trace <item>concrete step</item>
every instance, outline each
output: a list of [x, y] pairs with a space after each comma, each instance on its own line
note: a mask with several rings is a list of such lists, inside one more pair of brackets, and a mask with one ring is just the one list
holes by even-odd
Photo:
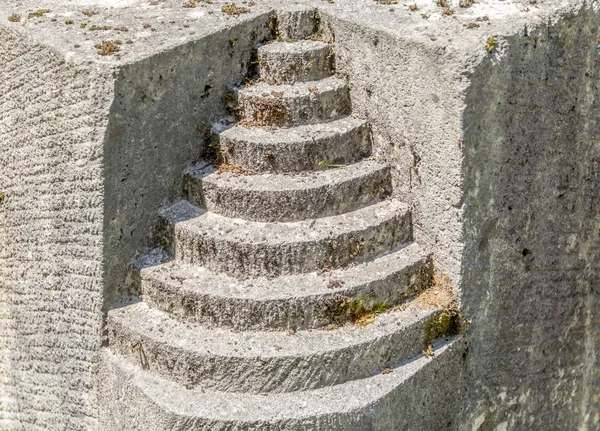
[[285, 127], [331, 121], [351, 113], [351, 105], [349, 89], [345, 82], [335, 77], [331, 77], [317, 81], [301, 82], [289, 85], [272, 85], [265, 83], [258, 83], [241, 89], [238, 93], [238, 107], [242, 125], [249, 126]]
[[334, 164], [348, 164], [359, 160], [371, 154], [371, 139], [369, 126], [365, 121], [347, 117], [324, 123], [277, 129], [235, 126], [219, 134], [219, 144], [229, 163], [242, 166], [257, 172], [297, 172], [317, 169], [319, 162], [328, 161]]
[[276, 38], [283, 40], [294, 40], [314, 37], [319, 30], [320, 18], [317, 9], [306, 9], [297, 5], [282, 2], [279, 6], [284, 8], [277, 12], [276, 22], [271, 23], [276, 25]]
[[297, 82], [315, 81], [329, 77], [333, 74], [334, 68], [333, 46], [320, 41], [302, 40], [293, 42], [273, 42], [258, 48], [259, 71], [261, 80], [271, 84], [293, 84]]
[[435, 357], [417, 356], [411, 360], [384, 373], [334, 386], [299, 392], [262, 394], [225, 393], [201, 388], [189, 390], [183, 386], [157, 376], [106, 350], [101, 353], [99, 374], [100, 422], [104, 429], [158, 431], [249, 431], [366, 431], [442, 430], [448, 428], [448, 423], [454, 423], [461, 406], [461, 394], [457, 394], [455, 388], [461, 387], [461, 357], [464, 350], [460, 341], [451, 340], [436, 347]]
[[167, 313], [150, 308], [144, 301], [110, 311], [107, 320], [109, 346], [133, 364], [144, 364], [153, 372], [189, 388], [199, 386], [226, 392], [287, 392], [311, 389], [338, 384], [371, 375], [391, 365], [395, 365], [421, 352], [426, 346], [428, 323], [436, 318], [438, 310], [410, 305], [405, 309], [385, 312], [374, 317], [372, 323], [365, 326], [350, 324], [332, 329], [298, 331], [293, 334], [283, 331], [251, 331], [237, 332], [221, 328], [209, 328], [176, 320]]
[[362, 298], [365, 309], [370, 310], [377, 304], [395, 305], [404, 300], [407, 295], [427, 287], [431, 280], [431, 267], [426, 253], [416, 244], [411, 244], [376, 259], [343, 269], [320, 274], [314, 273], [278, 277], [274, 279], [260, 278], [244, 281], [212, 272], [204, 268], [173, 261], [141, 270], [143, 299], [150, 306], [169, 313], [173, 317], [181, 321], [202, 324], [208, 327], [223, 327], [238, 330], [299, 330], [323, 327], [349, 317], [339, 315], [340, 306], [343, 301]]
[[346, 167], [332, 168], [294, 174], [275, 174], [247, 175], [225, 172], [219, 173], [214, 166], [202, 164], [189, 167], [184, 176], [184, 188], [190, 201], [212, 212], [222, 215], [256, 221], [296, 221], [341, 214], [376, 201], [388, 195], [391, 191], [391, 175], [389, 167], [373, 161], [363, 161]]
[[187, 201], [181, 201], [161, 214], [171, 224], [169, 233], [171, 250], [177, 259], [183, 262], [199, 265], [216, 272], [222, 272], [238, 278], [257, 277], [275, 277], [280, 275], [304, 273], [335, 268], [364, 260], [386, 251], [412, 239], [410, 212], [405, 204], [395, 200], [386, 200], [345, 214], [312, 220], [284, 223], [273, 223], [255, 222], [221, 216], [210, 212], [197, 216], [202, 211]]

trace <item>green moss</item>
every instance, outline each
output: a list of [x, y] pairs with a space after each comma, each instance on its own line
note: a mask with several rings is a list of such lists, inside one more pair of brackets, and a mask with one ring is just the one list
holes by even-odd
[[455, 304], [452, 303], [434, 316], [426, 323], [425, 328], [424, 344], [426, 347], [430, 345], [439, 338], [445, 336], [451, 336], [456, 335], [460, 332], [462, 319], [459, 311]]
[[40, 9], [33, 12], [31, 12], [28, 14], [28, 18], [38, 17], [42, 17], [44, 14], [52, 12], [52, 10], [48, 9]]
[[390, 305], [386, 302], [377, 302], [371, 307], [371, 311], [376, 314], [378, 314], [382, 313], [386, 311], [390, 308]]
[[232, 16], [247, 13], [251, 10], [250, 9], [246, 7], [237, 6], [233, 1], [231, 4], [226, 5], [222, 7], [222, 12], [228, 15]]
[[324, 320], [336, 326], [339, 326], [348, 323], [353, 323], [361, 326], [365, 326], [373, 322], [376, 315], [384, 312], [390, 309], [390, 305], [386, 302], [377, 302], [370, 306], [366, 302], [367, 294], [360, 297], [355, 298], [339, 295], [335, 295], [329, 298], [326, 303], [326, 308]]
[[89, 27], [90, 32], [91, 31], [100, 31], [111, 30], [112, 28], [111, 26], [103, 25], [93, 25]]
[[329, 160], [320, 160], [317, 165], [317, 169], [339, 168], [342, 168], [346, 166], [344, 165], [333, 164], [330, 160]]
[[21, 16], [17, 14], [14, 13], [8, 17], [8, 21], [11, 22], [20, 22], [21, 18]]
[[120, 51], [120, 45], [123, 43], [119, 40], [107, 40], [94, 46], [98, 50], [97, 53], [104, 56], [108, 55], [112, 55]]

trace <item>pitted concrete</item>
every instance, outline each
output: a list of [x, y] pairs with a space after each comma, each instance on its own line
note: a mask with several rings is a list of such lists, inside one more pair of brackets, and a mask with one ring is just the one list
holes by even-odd
[[[146, 244], [158, 207], [179, 197], [171, 194], [185, 164], [200, 150], [205, 139], [195, 137], [221, 112], [219, 102], [227, 87], [240, 82], [250, 56], [250, 36], [266, 34], [270, 10], [282, 5], [259, 0], [249, 14], [232, 17], [222, 14], [220, 1], [187, 9], [178, 1], [47, 2], [5, 0], [0, 7], [3, 95], [0, 122], [0, 191], [7, 194], [4, 204], [0, 306], [1, 428], [8, 430], [46, 428], [95, 429], [98, 412], [94, 379], [102, 316], [99, 303], [120, 299], [129, 262]], [[481, 106], [477, 94], [492, 89], [488, 102], [502, 101], [510, 70], [533, 70], [555, 82], [549, 94], [556, 95], [528, 111], [532, 115], [554, 110], [568, 86], [555, 72], [555, 62], [590, 69], [594, 62], [579, 65], [573, 58], [590, 59], [576, 49], [594, 51], [594, 5], [578, 1], [540, 2], [483, 0], [469, 8], [456, 7], [454, 16], [443, 15], [433, 1], [417, 0], [419, 11], [411, 13], [406, 5], [383, 5], [365, 0], [338, 0], [334, 3], [305, 1], [304, 6], [320, 8], [321, 25], [335, 36], [338, 70], [349, 79], [354, 113], [372, 123], [375, 153], [392, 166], [396, 196], [411, 202], [417, 240], [464, 292], [462, 300], [472, 322], [468, 360], [471, 381], [468, 413], [462, 424], [464, 429], [515, 427], [534, 420], [537, 426], [594, 429], [599, 421], [592, 393], [597, 377], [593, 285], [545, 283], [543, 289], [523, 289], [532, 279], [501, 288], [506, 274], [490, 276], [491, 266], [477, 266], [476, 278], [470, 270], [471, 253], [510, 238], [514, 229], [488, 229], [503, 213], [476, 193], [462, 197], [462, 158], [466, 153], [472, 162], [503, 143], [497, 124], [512, 124], [509, 116], [489, 117], [483, 128], [491, 131], [480, 143], [465, 126], [479, 116], [463, 119], [463, 110]], [[167, 424], [173, 416], [153, 414], [155, 405], [136, 398], [134, 389], [128, 405], [140, 407], [140, 416], [112, 415], [124, 406], [114, 403], [106, 429], [148, 429]], [[544, 51], [545, 57], [526, 62], [520, 43], [543, 47], [565, 35], [565, 42], [574, 40], [570, 28], [585, 28], [586, 37]], [[460, 390], [451, 402], [444, 398], [434, 408], [436, 420], [420, 417], [430, 429], [437, 429], [459, 410]], [[595, 279], [593, 247], [577, 239], [569, 246], [582, 256], [585, 266], [573, 269]], [[500, 200], [503, 180], [519, 177], [518, 163], [510, 162], [509, 177], [497, 181], [484, 170], [483, 180]], [[300, 14], [302, 30], [286, 23], [284, 38], [307, 35], [315, 26], [310, 14]], [[596, 213], [574, 205], [568, 214], [581, 221], [585, 239]], [[95, 45], [110, 39], [122, 39], [119, 56], [98, 56]], [[508, 310], [523, 319], [529, 329], [518, 334], [502, 326]], [[403, 409], [419, 401], [417, 388], [403, 387], [404, 400], [391, 402], [389, 408]], [[565, 150], [586, 169], [594, 155], [578, 144]], [[154, 92], [152, 83], [172, 69], [176, 71], [173, 87]], [[23, 16], [46, 6], [53, 12], [12, 24], [7, 18], [15, 12]], [[570, 308], [539, 311], [538, 303], [556, 304], [557, 285]], [[563, 148], [550, 138], [541, 145], [520, 145], [537, 158], [540, 148]], [[588, 133], [563, 142], [594, 142], [596, 131], [588, 125], [580, 128]], [[524, 199], [533, 214], [548, 205], [527, 195]], [[450, 393], [463, 384], [441, 369]], [[550, 351], [540, 336], [524, 337], [520, 334], [556, 334]], [[129, 28], [125, 30], [85, 30], [80, 24]], [[547, 228], [539, 216], [534, 235], [543, 239]], [[484, 205], [486, 213], [463, 211], [463, 205]], [[573, 103], [577, 108], [594, 91], [578, 82], [586, 96]], [[116, 139], [105, 155], [102, 142], [107, 135]], [[484, 47], [491, 36], [498, 42], [491, 55]], [[194, 103], [186, 103], [189, 87], [198, 89]], [[47, 199], [44, 187], [50, 176], [54, 195]], [[198, 79], [209, 75], [212, 68], [224, 72], [198, 84]], [[577, 124], [575, 117], [563, 116], [556, 124]], [[525, 120], [527, 135], [543, 136]], [[515, 265], [508, 279], [522, 275], [523, 268]], [[32, 120], [53, 119], [56, 129]], [[510, 100], [520, 107], [536, 97]], [[536, 81], [516, 93], [523, 94], [541, 84]], [[79, 13], [87, 7], [99, 13], [90, 17]], [[234, 39], [241, 50], [228, 57]], [[554, 368], [571, 379], [552, 378]], [[68, 116], [74, 106], [81, 115], [78, 120]], [[536, 172], [552, 172], [555, 164], [551, 163]], [[574, 112], [584, 118], [590, 110], [576, 108]], [[30, 110], [33, 101], [40, 101], [44, 108]], [[181, 428], [192, 423], [180, 418], [175, 421]], [[549, 29], [572, 22], [556, 34]], [[230, 38], [238, 23], [247, 26]], [[176, 137], [172, 132], [180, 120], [182, 125]], [[360, 425], [377, 427], [363, 417]], [[469, 176], [468, 183], [476, 185], [479, 177]], [[406, 422], [416, 418], [404, 409]], [[553, 181], [541, 174], [539, 182]], [[38, 114], [56, 112], [56, 118]], [[556, 242], [542, 248], [554, 250]], [[494, 79], [480, 79], [482, 72]], [[153, 154], [154, 145], [164, 145]], [[550, 397], [546, 387], [555, 387]], [[561, 390], [571, 384], [576, 390]]]
[[373, 260], [353, 265], [347, 268], [327, 272], [285, 276], [274, 279], [256, 278], [249, 282], [242, 282], [232, 277], [214, 273], [206, 269], [173, 261], [141, 270], [143, 300], [152, 307], [165, 311], [184, 322], [200, 323], [208, 327], [229, 327], [236, 330], [297, 330], [323, 327], [333, 323], [332, 309], [339, 305], [341, 301], [362, 298], [365, 309], [370, 309], [377, 303], [392, 306], [399, 304], [409, 296], [427, 287], [431, 282], [428, 258], [414, 243]]
[[184, 176], [184, 185], [189, 201], [219, 215], [242, 218], [246, 220], [267, 222], [274, 221], [285, 222], [319, 218], [341, 214], [375, 202], [391, 193], [391, 176], [389, 167], [373, 161], [362, 161], [355, 164], [322, 169], [293, 175], [288, 174], [241, 175], [230, 173], [221, 173], [213, 166], [196, 165], [189, 169]]
[[[184, 262], [203, 266], [214, 271], [220, 271], [238, 278], [267, 276], [272, 277], [286, 274], [303, 273], [342, 266], [371, 257], [411, 240], [410, 214], [404, 204], [398, 201], [387, 200], [345, 214], [318, 219], [286, 223], [274, 223], [254, 222], [207, 213], [175, 224], [171, 227], [171, 244], [175, 257]], [[179, 214], [179, 208], [190, 204], [177, 203], [174, 211]], [[168, 221], [173, 218], [168, 211], [164, 216]]]
[[370, 129], [365, 121], [349, 117], [344, 117], [340, 119], [324, 123], [277, 129], [254, 127], [250, 128], [235, 126], [219, 133], [219, 143], [229, 162], [235, 165], [239, 165], [256, 172], [299, 172], [313, 170], [323, 161], [328, 161], [334, 164], [348, 164], [359, 160], [369, 155], [371, 151]]
[[293, 392], [333, 385], [375, 374], [387, 367], [396, 365], [420, 353], [426, 346], [426, 327], [437, 312], [435, 308], [423, 309], [415, 306], [380, 314], [365, 328], [353, 325], [327, 330], [298, 331], [294, 334], [283, 331], [233, 331], [221, 328], [206, 328], [199, 325], [182, 323], [170, 317], [168, 313], [153, 309], [142, 303], [111, 311], [108, 318], [108, 330], [111, 349], [133, 363], [150, 369], [156, 373], [190, 388], [195, 387], [210, 388], [221, 391], [242, 393]]
[[[103, 371], [110, 378], [101, 384], [106, 387], [106, 409], [101, 413], [109, 429], [147, 430], [152, 429], [189, 430], [245, 430], [249, 429], [274, 430], [351, 430], [362, 431], [366, 429], [381, 431], [415, 429], [442, 429], [448, 425], [447, 416], [455, 408], [460, 408], [456, 397], [446, 400], [444, 394], [460, 380], [460, 374], [447, 372], [460, 362], [462, 350], [458, 342], [436, 346], [437, 356], [436, 360], [421, 356], [395, 368], [390, 372], [336, 386], [290, 394], [237, 394], [208, 391], [200, 389], [190, 390], [123, 362], [108, 352], [104, 352]], [[429, 414], [416, 416], [411, 413], [413, 405], [418, 405]], [[426, 394], [420, 388], [427, 387], [437, 384], [439, 390]], [[132, 406], [133, 415], [128, 414], [124, 406]], [[124, 388], [114, 392], [115, 387]]]
[[293, 84], [273, 85], [266, 83], [261, 83], [241, 89], [238, 94], [238, 99], [241, 117], [251, 124], [286, 127], [318, 123], [334, 120], [351, 113], [351, 107], [349, 90], [345, 82], [335, 77], [331, 77], [317, 81], [299, 82]]
[[258, 57], [261, 79], [270, 84], [293, 84], [298, 81], [316, 81], [332, 75], [334, 70], [334, 60], [333, 45], [319, 41], [306, 40], [293, 42], [274, 42], [258, 48]]

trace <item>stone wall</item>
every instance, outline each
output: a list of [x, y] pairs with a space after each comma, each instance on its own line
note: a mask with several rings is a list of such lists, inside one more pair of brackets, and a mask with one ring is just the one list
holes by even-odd
[[520, 34], [506, 38], [501, 45], [503, 55], [491, 56], [476, 69], [467, 94], [464, 121], [465, 222], [464, 226], [465, 250], [462, 281], [464, 313], [472, 322], [467, 334], [470, 345], [468, 360], [470, 403], [464, 429], [482, 430], [537, 429], [591, 430], [600, 428], [600, 368], [597, 357], [600, 346], [600, 155], [600, 99], [597, 36], [600, 30], [600, 16], [590, 8], [566, 15], [556, 22], [525, 29]]
[[2, 227], [0, 297], [0, 429], [54, 429], [87, 430], [94, 425], [94, 364], [100, 347], [102, 318], [102, 257], [103, 243], [102, 144], [112, 92], [110, 73], [66, 63], [59, 54], [5, 27], [3, 22], [0, 27], [0, 191], [4, 193]]
[[216, 27], [197, 39], [130, 63], [108, 64], [65, 60], [65, 56], [13, 30], [0, 25], [0, 153], [0, 191], [5, 194], [0, 230], [3, 235], [0, 266], [2, 273], [0, 296], [0, 429], [94, 429], [96, 425], [96, 363], [102, 340], [103, 310], [130, 293], [126, 278], [135, 255], [153, 244], [152, 235], [160, 207], [180, 198], [182, 175], [187, 164], [201, 153], [211, 122], [225, 113], [221, 98], [245, 77], [255, 43], [270, 35], [268, 12], [244, 20]]
[[270, 13], [264, 13], [238, 24], [227, 26], [198, 39], [124, 66], [120, 68], [115, 83], [115, 98], [110, 111], [108, 130], [104, 150], [104, 186], [105, 202], [104, 231], [105, 300], [107, 304], [117, 301], [130, 292], [125, 282], [129, 266], [136, 255], [151, 246], [153, 242], [152, 234], [158, 221], [159, 209], [181, 198], [183, 171], [188, 164], [202, 153], [207, 135], [213, 122], [226, 114], [222, 98], [243, 80], [248, 71], [255, 44], [270, 36], [269, 21]]
[[394, 191], [397, 196], [411, 205], [416, 241], [435, 255], [437, 268], [451, 276], [458, 285], [462, 250], [460, 213], [462, 204], [461, 179], [460, 117], [462, 102], [461, 90], [463, 86], [454, 75], [456, 69], [449, 66], [449, 56], [445, 48], [419, 37], [399, 36], [389, 31], [353, 22], [353, 17], [340, 17], [324, 13], [322, 19], [325, 32], [335, 39], [337, 69], [350, 83], [354, 115], [368, 120], [372, 125], [375, 156], [391, 164], [394, 170]]

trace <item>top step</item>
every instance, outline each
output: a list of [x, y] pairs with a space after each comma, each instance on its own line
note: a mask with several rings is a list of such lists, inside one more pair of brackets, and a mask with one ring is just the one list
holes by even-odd
[[260, 69], [260, 77], [268, 83], [277, 85], [320, 80], [331, 76], [334, 70], [333, 49], [332, 45], [319, 41], [301, 40], [294, 42], [276, 42], [265, 45], [258, 49], [258, 57]]
[[287, 127], [319, 123], [338, 119], [351, 114], [351, 100], [348, 86], [343, 80], [333, 77], [315, 81], [299, 82], [293, 84], [273, 85], [263, 82], [242, 88], [238, 93], [238, 113], [242, 120], [240, 125], [247, 126]]

